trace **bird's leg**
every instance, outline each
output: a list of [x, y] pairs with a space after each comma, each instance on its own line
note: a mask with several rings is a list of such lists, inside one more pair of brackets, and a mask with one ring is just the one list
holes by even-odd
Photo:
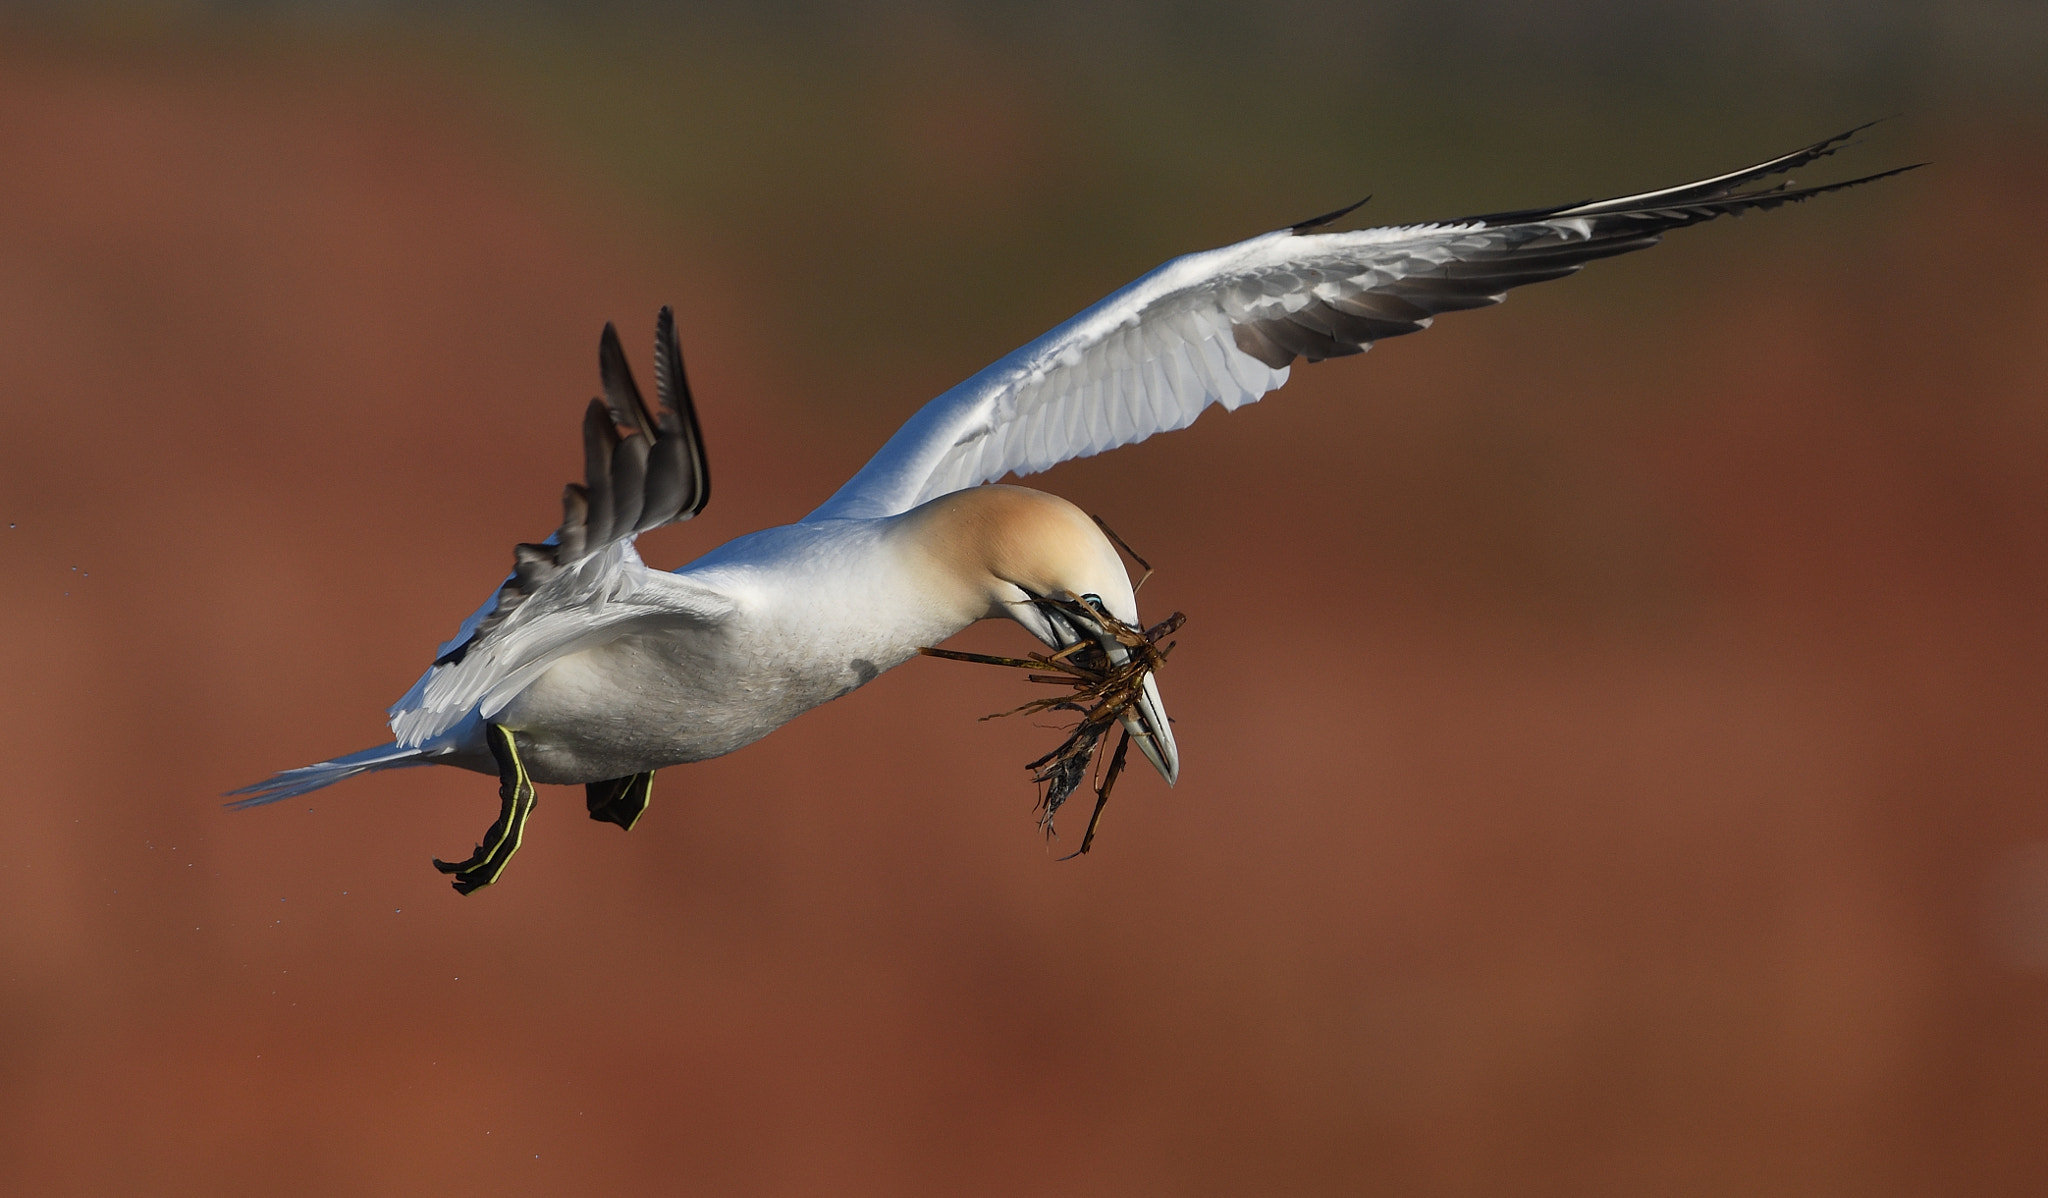
[[586, 784], [586, 796], [590, 819], [613, 823], [630, 832], [650, 802], [654, 771], [649, 771], [627, 777]]
[[433, 865], [443, 873], [456, 875], [452, 886], [457, 892], [465, 895], [495, 882], [521, 843], [525, 823], [536, 802], [535, 787], [520, 760], [512, 731], [495, 724], [486, 724], [486, 738], [499, 770], [500, 780], [501, 811], [470, 858], [460, 863], [449, 863], [434, 858]]

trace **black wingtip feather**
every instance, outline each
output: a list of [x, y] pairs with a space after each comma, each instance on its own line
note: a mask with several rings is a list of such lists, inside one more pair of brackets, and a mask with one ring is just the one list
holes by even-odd
[[583, 433], [588, 510], [586, 518], [586, 552], [592, 551], [608, 542], [611, 537], [613, 504], [611, 473], [613, 457], [620, 440], [613, 422], [613, 417], [605, 400], [594, 397], [587, 406], [583, 426]]
[[[1747, 184], [1786, 173], [1859, 144], [1850, 140], [1890, 117], [1873, 120], [1757, 164], [1687, 184], [1601, 200], [1585, 200], [1554, 206], [1475, 215], [1437, 224], [1476, 224], [1492, 226], [1529, 223], [1564, 217], [1588, 217], [1659, 211], [1680, 211], [1698, 204], [1763, 196], [1777, 188], [1744, 193], [1738, 190]], [[1893, 171], [1825, 188], [1832, 191], [1899, 172]], [[1764, 207], [1764, 202], [1750, 202], [1745, 207]], [[1807, 189], [1805, 195], [1822, 193]]]
[[607, 322], [600, 339], [599, 365], [605, 396], [613, 418], [619, 425], [642, 435], [651, 442], [654, 435], [654, 420], [634, 378], [615, 327], [611, 322]]
[[[662, 432], [649, 463], [649, 509], [641, 515], [643, 528], [658, 523], [689, 520], [704, 509], [711, 497], [708, 463], [678, 340], [673, 309], [665, 304], [658, 313], [656, 335], [656, 379]], [[654, 496], [658, 487], [663, 502], [657, 506]]]
[[[1357, 352], [1377, 341], [1420, 329], [1436, 314], [1498, 302], [1510, 288], [1573, 274], [1589, 262], [1647, 248], [1666, 231], [1755, 209], [1769, 209], [1892, 177], [1926, 164], [1914, 164], [1830, 184], [1798, 188], [1791, 179], [1745, 188], [1837, 152], [1874, 121], [1792, 152], [1728, 174], [1635, 195], [1434, 223], [1432, 227], [1490, 225], [1488, 249], [1445, 261], [1429, 271], [1378, 282], [1353, 294], [1336, 284], [1328, 294], [1319, 290], [1298, 306], [1233, 320], [1235, 347], [1273, 369], [1282, 369], [1298, 357], [1313, 361]], [[1296, 231], [1334, 220], [1347, 209], [1293, 227]]]
[[656, 382], [658, 399], [662, 409], [661, 417], [664, 429], [680, 421], [683, 412], [693, 410], [693, 402], [684, 368], [677, 336], [673, 308], [664, 304], [657, 315], [656, 346]]
[[1373, 195], [1369, 194], [1354, 203], [1330, 212], [1287, 226], [1289, 232], [1299, 235], [1331, 224], [1361, 207], [1372, 199]]
[[561, 524], [549, 542], [516, 545], [514, 570], [502, 585], [492, 609], [466, 637], [436, 658], [436, 667], [457, 664], [554, 576], [614, 543], [661, 524], [689, 519], [708, 503], [709, 486], [702, 441], [677, 342], [672, 309], [664, 305], [657, 319], [656, 382], [662, 409], [659, 419], [649, 410], [628, 365], [615, 326], [607, 321], [600, 336], [599, 367], [605, 395], [590, 400], [582, 421], [585, 483], [570, 483], [563, 492]]
[[[1666, 218], [1665, 228], [1694, 223], [1722, 215], [1737, 215], [1748, 210], [1770, 210], [1787, 204], [1802, 202], [1815, 196], [1842, 191], [1906, 173], [1929, 164], [1920, 162], [1838, 182], [1801, 188], [1793, 186], [1791, 182], [1749, 192], [1740, 192], [1709, 200], [1667, 206], [1663, 205], [1636, 210], [1620, 210], [1602, 215], [1627, 217]], [[1692, 219], [1677, 219], [1688, 215]]]

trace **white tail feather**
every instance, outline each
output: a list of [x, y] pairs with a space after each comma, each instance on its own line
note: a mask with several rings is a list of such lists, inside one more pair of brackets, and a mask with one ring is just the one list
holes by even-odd
[[428, 764], [431, 759], [422, 749], [385, 745], [302, 767], [282, 771], [259, 783], [227, 792], [227, 797], [236, 800], [228, 805], [237, 810], [263, 805], [305, 794], [361, 774], [396, 768]]

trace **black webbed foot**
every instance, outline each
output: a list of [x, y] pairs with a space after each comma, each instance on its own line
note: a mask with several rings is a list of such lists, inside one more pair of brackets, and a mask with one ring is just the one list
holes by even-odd
[[628, 777], [586, 784], [586, 797], [590, 818], [596, 821], [614, 823], [629, 832], [649, 805], [654, 772], [650, 771]]
[[433, 864], [441, 872], [455, 875], [453, 889], [464, 895], [495, 882], [521, 843], [525, 823], [536, 802], [536, 790], [519, 758], [512, 732], [493, 724], [486, 726], [487, 741], [498, 766], [500, 777], [501, 811], [470, 858], [457, 864], [434, 859]]

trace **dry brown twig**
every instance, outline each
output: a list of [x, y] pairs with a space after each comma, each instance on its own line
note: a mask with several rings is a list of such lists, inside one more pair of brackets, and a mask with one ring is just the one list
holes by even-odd
[[[1140, 629], [1115, 618], [1093, 595], [1068, 598], [1032, 598], [1034, 602], [1060, 612], [1077, 630], [1099, 625], [1126, 653], [1126, 661], [1116, 664], [1102, 644], [1091, 637], [1053, 653], [1033, 653], [1021, 659], [926, 647], [918, 651], [927, 656], [1030, 671], [1027, 682], [1071, 687], [1068, 693], [1032, 700], [1009, 711], [994, 713], [982, 719], [1056, 711], [1077, 712], [1079, 719], [1060, 746], [1025, 766], [1042, 787], [1040, 826], [1051, 836], [1055, 814], [1085, 779], [1099, 743], [1141, 696], [1144, 677], [1162, 667], [1176, 642], [1164, 641], [1183, 625], [1186, 617], [1178, 611], [1150, 628]], [[1080, 847], [1063, 861], [1088, 852], [1111, 792], [1125, 764], [1131, 735], [1120, 727], [1121, 738], [1096, 788], [1096, 802]], [[1108, 535], [1150, 575], [1151, 567], [1112, 532]]]

